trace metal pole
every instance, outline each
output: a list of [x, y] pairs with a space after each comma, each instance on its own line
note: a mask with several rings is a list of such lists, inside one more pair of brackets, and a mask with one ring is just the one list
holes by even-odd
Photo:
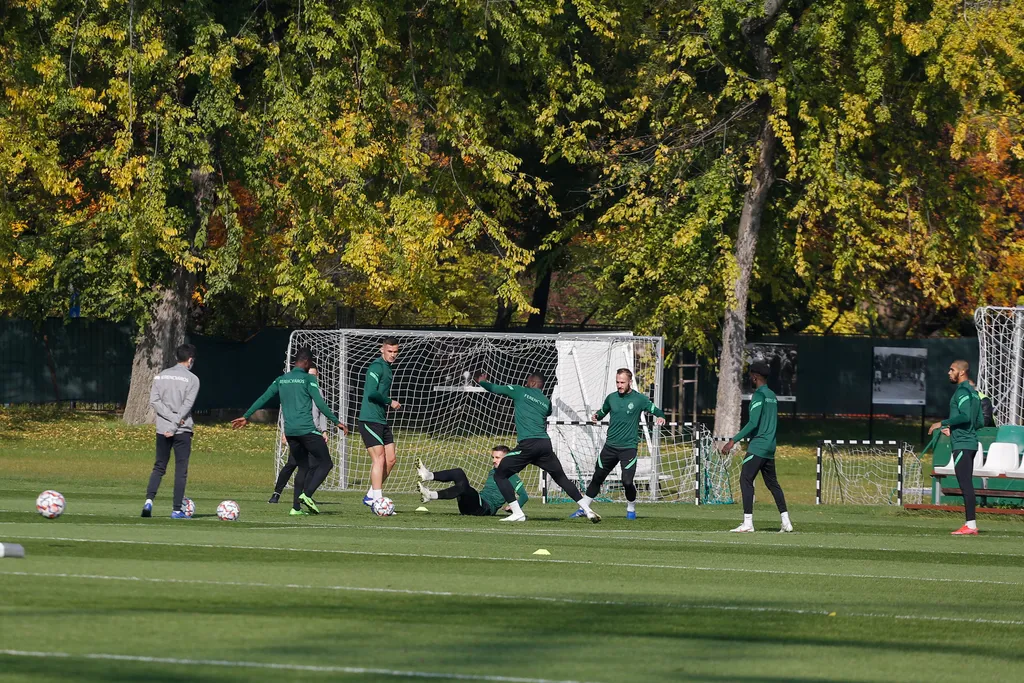
[[902, 509], [903, 505], [903, 456], [905, 444], [901, 444], [898, 448], [897, 459], [897, 490], [898, 504]]
[[822, 504], [822, 444], [820, 441], [817, 446], [816, 457], [816, 500], [815, 504], [818, 505]]

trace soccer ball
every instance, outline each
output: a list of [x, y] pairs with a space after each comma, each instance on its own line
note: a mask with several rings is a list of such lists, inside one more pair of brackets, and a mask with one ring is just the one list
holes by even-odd
[[373, 502], [372, 507], [374, 513], [381, 517], [395, 515], [395, 506], [393, 502], [390, 498], [384, 497]]
[[184, 513], [187, 518], [191, 518], [194, 514], [195, 510], [195, 505], [192, 499], [188, 498], [183, 498], [182, 503], [181, 509]]
[[238, 504], [232, 500], [225, 500], [220, 503], [217, 508], [217, 515], [221, 520], [228, 521], [233, 521], [237, 520], [240, 514], [240, 509]]
[[50, 519], [54, 519], [60, 516], [64, 512], [66, 504], [64, 496], [59, 492], [52, 490], [46, 490], [37, 497], [36, 504], [36, 510], [43, 516]]

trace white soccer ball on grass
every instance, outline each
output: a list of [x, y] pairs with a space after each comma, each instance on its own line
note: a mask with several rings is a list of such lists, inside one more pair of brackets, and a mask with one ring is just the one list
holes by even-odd
[[372, 505], [372, 509], [374, 513], [381, 517], [395, 515], [395, 506], [393, 501], [390, 498], [384, 497], [374, 501]]
[[49, 519], [54, 519], [60, 516], [64, 512], [66, 504], [64, 496], [59, 492], [52, 490], [45, 490], [37, 497], [36, 504], [36, 510], [43, 516]]
[[217, 515], [219, 519], [226, 521], [234, 521], [238, 519], [240, 514], [240, 508], [237, 502], [230, 500], [225, 500], [220, 503], [217, 508]]
[[195, 505], [193, 500], [189, 498], [183, 498], [182, 503], [181, 509], [187, 518], [193, 517], [195, 510]]

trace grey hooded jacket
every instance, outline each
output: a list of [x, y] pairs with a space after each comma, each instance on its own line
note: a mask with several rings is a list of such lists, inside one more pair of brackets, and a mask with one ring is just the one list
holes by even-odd
[[153, 381], [150, 397], [150, 405], [154, 408], [156, 415], [156, 430], [158, 434], [171, 433], [193, 432], [193, 423], [191, 412], [200, 387], [199, 379], [184, 364], [176, 364], [157, 375]]

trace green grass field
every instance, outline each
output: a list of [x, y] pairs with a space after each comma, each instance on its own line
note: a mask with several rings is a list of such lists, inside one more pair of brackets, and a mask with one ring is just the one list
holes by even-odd
[[[604, 524], [566, 519], [572, 507], [528, 504], [529, 523], [508, 528], [495, 518], [460, 518], [453, 502], [433, 502], [423, 514], [413, 493], [393, 493], [400, 514], [380, 520], [359, 503], [359, 494], [322, 494], [324, 515], [290, 519], [287, 505], [268, 505], [273, 431], [259, 427], [236, 434], [216, 425], [199, 427], [188, 492], [197, 503], [197, 517], [188, 521], [169, 520], [170, 475], [164, 480], [153, 519], [138, 518], [151, 461], [150, 428], [128, 428], [106, 417], [0, 413], [0, 541], [23, 544], [27, 558], [0, 560], [0, 677], [5, 681], [258, 680], [404, 679], [526, 681], [872, 681], [1019, 680], [1024, 658], [1024, 522], [1016, 518], [981, 517], [979, 538], [951, 538], [961, 519], [956, 514], [903, 512], [884, 508], [813, 507], [813, 450], [799, 445], [784, 450], [779, 465], [797, 533], [779, 536], [773, 506], [757, 505], [758, 534], [738, 536], [726, 532], [740, 520], [739, 506], [642, 505], [638, 521], [626, 522], [621, 505], [599, 505]], [[61, 490], [69, 501], [65, 516], [51, 522], [34, 513], [34, 497], [46, 487]], [[220, 522], [213, 509], [225, 497], [240, 502], [241, 521]]]

